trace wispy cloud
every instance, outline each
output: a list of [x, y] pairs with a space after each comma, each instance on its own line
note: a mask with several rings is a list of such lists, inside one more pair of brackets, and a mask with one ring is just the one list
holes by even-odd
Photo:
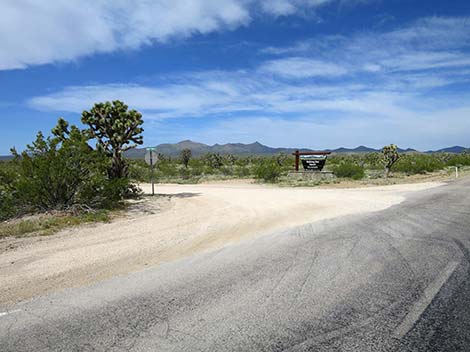
[[[336, 1], [334, 0], [272, 0], [268, 1], [261, 1], [260, 4], [261, 7], [264, 12], [277, 16], [281, 16], [293, 14], [300, 11], [321, 6]], [[350, 0], [347, 2], [351, 2]]]
[[317, 37], [309, 40], [300, 41], [289, 47], [269, 47], [261, 50], [263, 54], [282, 56], [293, 55], [325, 61], [346, 62], [357, 70], [365, 70], [370, 72], [418, 70], [469, 66], [470, 60], [470, 18], [464, 17], [453, 18], [445, 17], [431, 17], [418, 20], [401, 28], [387, 32], [365, 32], [355, 33], [350, 36], [337, 35]]
[[346, 68], [336, 64], [317, 60], [299, 57], [291, 57], [283, 59], [273, 60], [266, 62], [262, 65], [261, 70], [267, 72], [282, 76], [289, 78], [329, 77], [336, 77], [344, 75], [349, 72]]

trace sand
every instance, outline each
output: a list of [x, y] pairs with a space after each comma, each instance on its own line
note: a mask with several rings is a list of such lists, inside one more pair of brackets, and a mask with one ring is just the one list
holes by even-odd
[[[230, 182], [195, 185], [156, 185], [156, 191], [161, 195], [148, 198], [133, 205], [127, 215], [114, 220], [110, 223], [79, 226], [52, 236], [20, 240], [7, 239], [2, 241], [15, 241], [16, 248], [0, 253], [0, 303], [6, 304], [28, 299], [61, 289], [75, 287], [135, 271], [196, 253], [220, 248], [242, 240], [274, 231], [330, 218], [373, 211], [379, 211], [403, 201], [407, 194], [441, 185], [440, 183], [429, 183], [348, 189], [282, 188], [234, 181]], [[146, 192], [150, 191], [150, 185], [141, 185]]]

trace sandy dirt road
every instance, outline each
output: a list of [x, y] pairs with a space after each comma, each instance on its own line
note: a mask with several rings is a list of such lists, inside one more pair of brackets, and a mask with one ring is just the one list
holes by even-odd
[[[262, 235], [276, 230], [341, 216], [382, 210], [403, 201], [407, 194], [439, 186], [439, 183], [430, 183], [349, 189], [280, 188], [271, 186], [232, 182], [197, 185], [156, 185], [159, 197], [145, 199], [132, 207], [127, 216], [115, 220], [107, 224], [97, 224], [68, 229], [54, 236], [30, 239], [20, 242], [17, 248], [0, 253], [0, 303], [17, 302], [65, 288], [76, 287], [177, 259], [201, 251], [217, 249], [245, 238]], [[150, 192], [150, 185], [142, 185], [143, 191]]]

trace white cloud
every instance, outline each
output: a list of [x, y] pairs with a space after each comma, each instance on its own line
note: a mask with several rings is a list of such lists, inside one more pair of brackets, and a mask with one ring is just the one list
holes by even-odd
[[264, 12], [272, 14], [276, 16], [287, 15], [295, 13], [299, 11], [313, 7], [317, 7], [331, 2], [334, 0], [271, 0], [269, 1], [261, 1], [261, 7]]
[[364, 32], [354, 33], [349, 36], [321, 36], [308, 40], [301, 41], [289, 47], [271, 47], [263, 49], [262, 53], [270, 55], [294, 55], [324, 61], [347, 62], [350, 70], [371, 72], [443, 69], [470, 66], [470, 18], [464, 17], [431, 17], [418, 20], [401, 28], [387, 32]]
[[423, 51], [421, 52], [411, 52], [392, 58], [381, 60], [381, 65], [386, 68], [397, 71], [414, 70], [423, 70], [434, 69], [449, 68], [470, 66], [470, 54], [450, 52], [431, 52]]
[[268, 61], [262, 65], [261, 70], [267, 72], [290, 78], [302, 78], [317, 77], [321, 76], [326, 77], [335, 77], [344, 75], [348, 72], [346, 68], [332, 63], [300, 57], [292, 57], [288, 58]]
[[37, 1], [31, 0], [27, 1], [5, 0], [0, 6], [0, 45], [2, 49], [0, 53], [0, 69], [6, 69], [23, 68], [30, 64], [42, 64], [57, 60], [69, 60], [79, 56], [97, 51], [109, 51], [115, 48], [113, 29], [108, 24], [102, 13], [100, 6], [91, 6], [92, 2], [68, 1], [59, 2], [53, 1]]
[[142, 111], [148, 111], [166, 117], [196, 115], [210, 109], [216, 109], [220, 106], [226, 106], [234, 100], [229, 95], [218, 87], [214, 87], [199, 85], [169, 85], [161, 88], [147, 87], [136, 85], [113, 84], [107, 85], [69, 87], [60, 92], [45, 96], [33, 98], [28, 103], [39, 110], [49, 110], [75, 112], [79, 112], [99, 101], [123, 100], [129, 105]]
[[267, 12], [276, 15], [290, 14], [294, 13], [297, 9], [295, 5], [290, 1], [286, 0], [273, 0], [269, 2], [263, 2], [261, 5], [262, 9]]
[[396, 80], [365, 84], [353, 81], [336, 84], [319, 84], [292, 82], [268, 77], [262, 72], [241, 72], [202, 72], [178, 78], [184, 83], [163, 84], [156, 86], [144, 86], [133, 84], [111, 84], [70, 87], [58, 92], [43, 96], [34, 97], [28, 101], [28, 105], [35, 109], [50, 111], [79, 112], [92, 106], [94, 102], [118, 99], [125, 101], [130, 106], [143, 112], [145, 117], [157, 119], [191, 117], [212, 117], [216, 116], [225, 118], [239, 114], [270, 114], [279, 116], [289, 114], [303, 116], [320, 114], [340, 116], [350, 114], [360, 114], [364, 116], [404, 116], [409, 111], [422, 111], [429, 108], [442, 106], [442, 101], [430, 102], [424, 98], [423, 93], [430, 88], [448, 83], [444, 80], [417, 75], [408, 77], [402, 81]]
[[0, 55], [0, 69], [24, 68], [31, 65], [70, 60], [86, 55], [102, 52], [108, 52], [120, 49], [136, 48], [156, 42], [165, 42], [173, 37], [188, 37], [196, 33], [203, 34], [222, 29], [230, 29], [249, 23], [250, 16], [245, 3], [234, 0], [211, 1], [207, 0], [140, 1], [120, 0], [79, 0], [57, 1], [27, 0], [23, 1], [7, 0], [0, 4], [0, 44], [2, 48]]
[[65, 1], [53, 0], [3, 0], [0, 5], [0, 70], [24, 68], [33, 65], [72, 60], [88, 55], [137, 48], [155, 43], [164, 43], [173, 38], [187, 38], [195, 34], [204, 34], [216, 31], [230, 30], [249, 24], [254, 17], [261, 15], [290, 15], [306, 9], [314, 9], [326, 3], [338, 0], [278, 0], [271, 2], [260, 0], [153, 0], [69, 0]]

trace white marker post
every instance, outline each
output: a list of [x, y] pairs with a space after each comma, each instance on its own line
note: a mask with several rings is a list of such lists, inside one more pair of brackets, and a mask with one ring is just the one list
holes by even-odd
[[456, 165], [455, 170], [455, 177], [458, 178], [459, 176], [458, 168]]
[[151, 169], [151, 178], [152, 192], [152, 196], [154, 196], [154, 168], [155, 164], [158, 160], [158, 157], [156, 153], [155, 152], [156, 148], [154, 147], [149, 147], [148, 149], [147, 147], [147, 152], [145, 156], [145, 160], [148, 165], [150, 165]]

